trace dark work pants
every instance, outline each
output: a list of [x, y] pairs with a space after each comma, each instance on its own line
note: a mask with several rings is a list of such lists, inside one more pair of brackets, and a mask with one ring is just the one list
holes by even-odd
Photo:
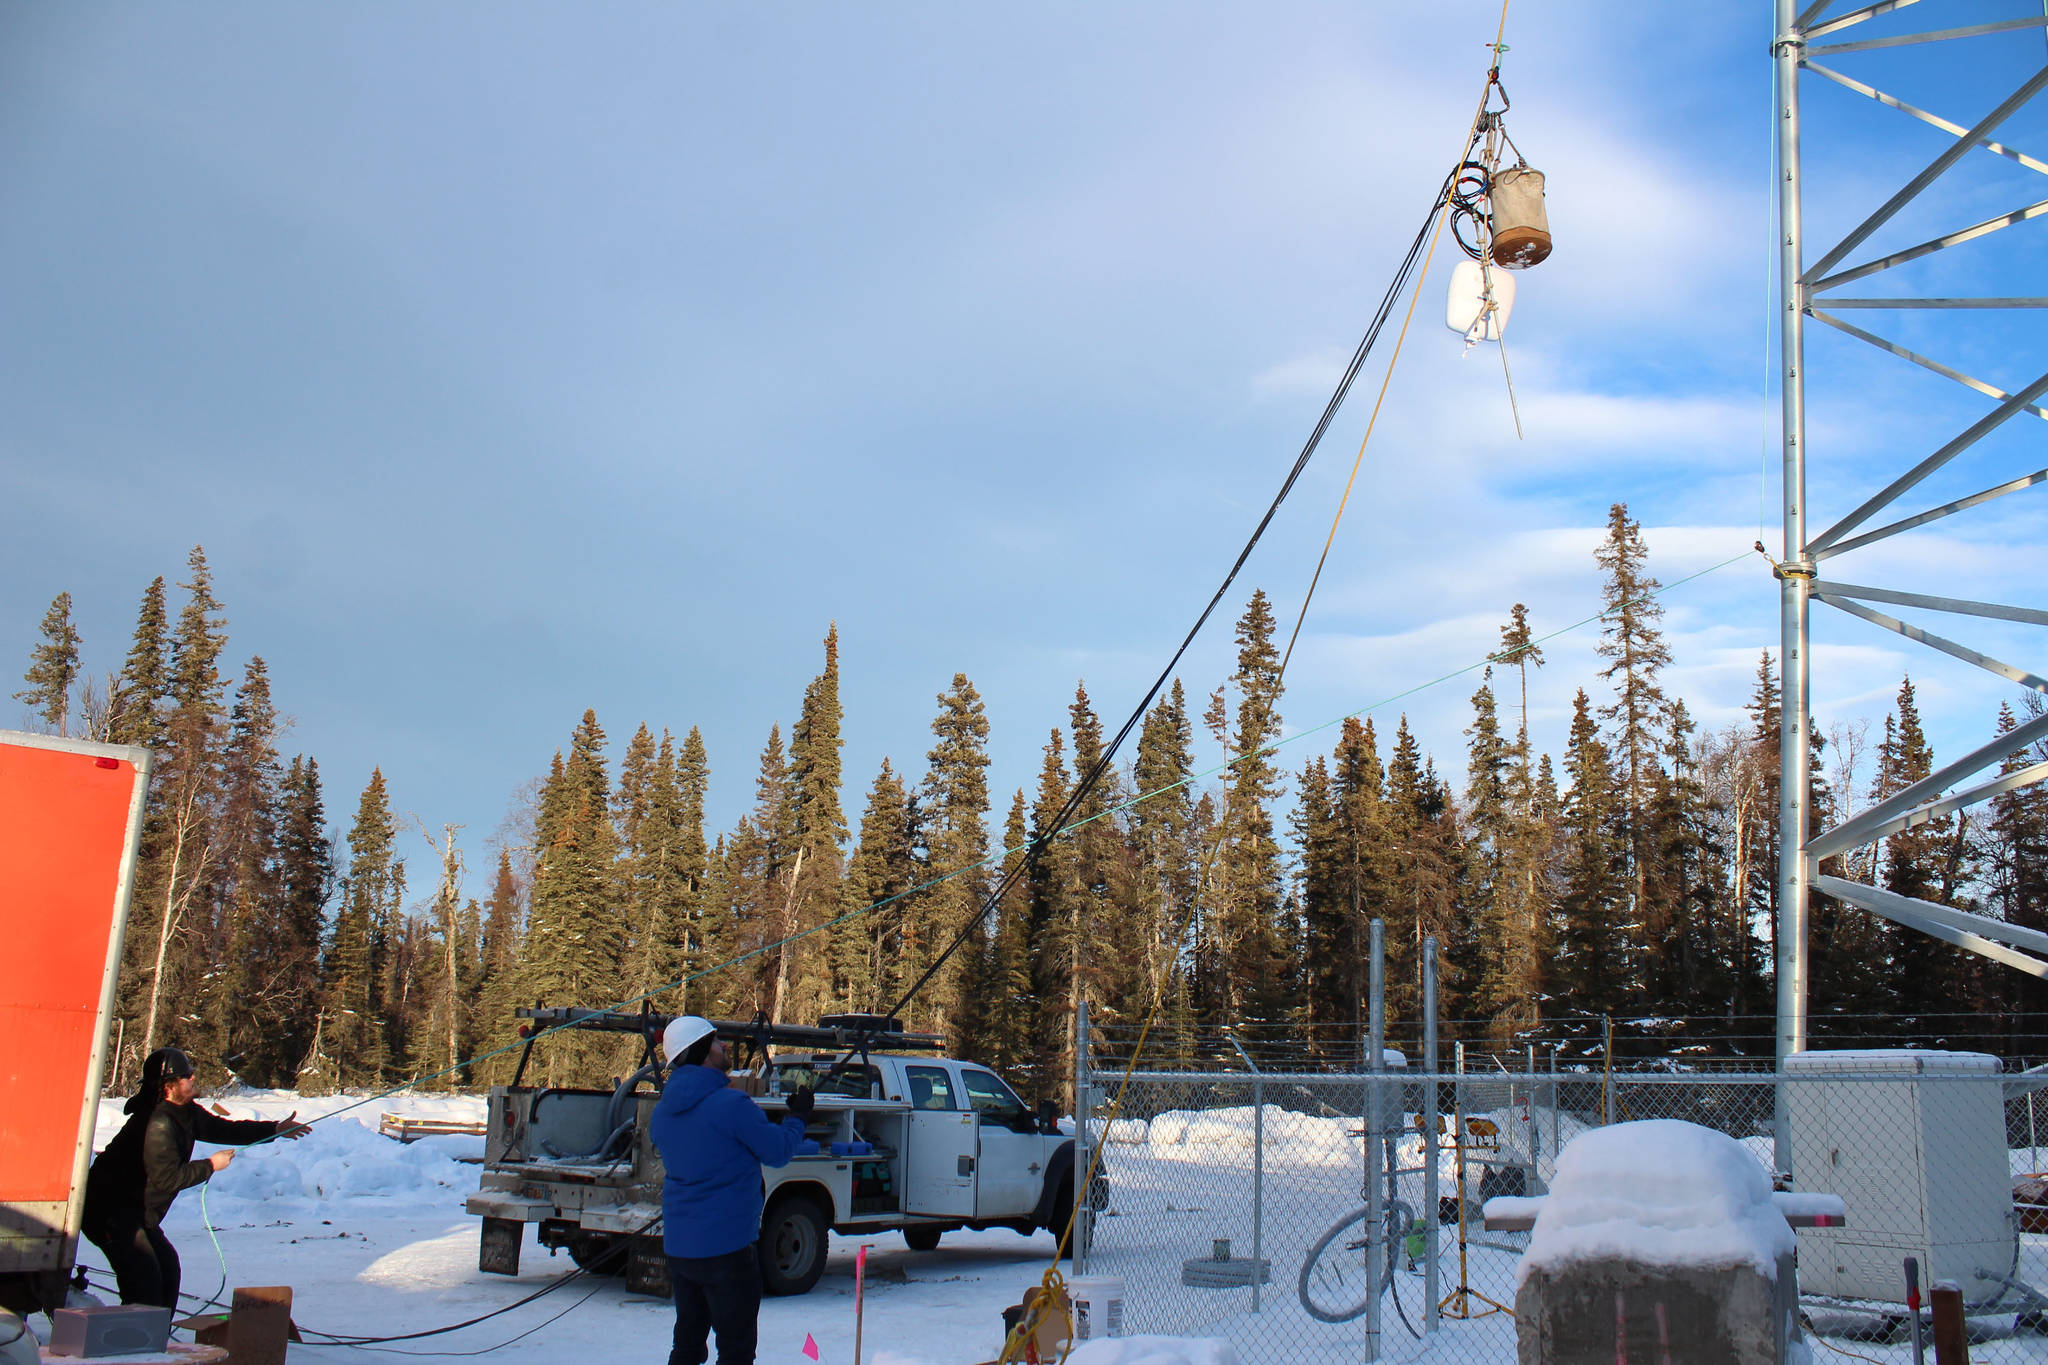
[[107, 1255], [115, 1274], [121, 1302], [176, 1308], [181, 1275], [180, 1260], [172, 1244], [160, 1229], [144, 1227], [139, 1218], [130, 1217], [88, 1231], [89, 1238]]
[[717, 1365], [754, 1365], [762, 1288], [755, 1246], [751, 1245], [720, 1256], [700, 1258], [668, 1257], [676, 1314], [670, 1365], [701, 1365], [708, 1360], [707, 1334], [716, 1331]]

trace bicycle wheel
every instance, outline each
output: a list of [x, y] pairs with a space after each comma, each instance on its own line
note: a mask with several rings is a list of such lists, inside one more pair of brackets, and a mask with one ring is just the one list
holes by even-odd
[[1368, 1239], [1366, 1225], [1370, 1209], [1361, 1206], [1327, 1230], [1309, 1250], [1298, 1277], [1298, 1296], [1303, 1307], [1315, 1320], [1337, 1325], [1354, 1320], [1366, 1312], [1378, 1281], [1367, 1264]]
[[1298, 1295], [1304, 1309], [1319, 1322], [1344, 1324], [1365, 1314], [1376, 1291], [1383, 1294], [1393, 1277], [1399, 1232], [1405, 1233], [1412, 1215], [1401, 1201], [1391, 1201], [1383, 1212], [1385, 1257], [1378, 1277], [1373, 1276], [1369, 1266], [1368, 1207], [1360, 1206], [1326, 1231], [1308, 1250], [1298, 1278]]

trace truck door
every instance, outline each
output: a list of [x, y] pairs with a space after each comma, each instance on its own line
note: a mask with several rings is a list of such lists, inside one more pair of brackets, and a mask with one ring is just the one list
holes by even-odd
[[1046, 1159], [1044, 1138], [1037, 1132], [1023, 1103], [996, 1074], [978, 1067], [963, 1065], [960, 1072], [965, 1094], [977, 1117], [979, 1140], [978, 1185], [975, 1202], [976, 1218], [992, 1221], [1030, 1217], [1037, 1207]]
[[953, 1076], [944, 1066], [911, 1064], [904, 1067], [912, 1109], [907, 1119], [904, 1161], [904, 1211], [908, 1214], [965, 1219], [974, 1217], [977, 1148], [976, 1114], [960, 1105]]

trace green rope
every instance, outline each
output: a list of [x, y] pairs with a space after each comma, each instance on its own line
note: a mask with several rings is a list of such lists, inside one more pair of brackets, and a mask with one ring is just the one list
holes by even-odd
[[[1340, 715], [1261, 748], [1131, 798], [1088, 817], [1063, 826], [1044, 840], [1062, 837], [1100, 820], [1227, 770], [1256, 757], [1267, 755], [1347, 721], [1370, 713], [1501, 661], [1506, 655], [1495, 653]], [[666, 993], [826, 931], [1024, 851], [1031, 845], [1007, 848], [895, 894], [702, 969], [607, 1007], [614, 1011], [631, 1008]], [[453, 1065], [404, 1082], [304, 1123], [321, 1122], [526, 1046], [550, 1034], [576, 1026], [565, 1022]], [[1630, 600], [1605, 609], [1531, 641], [1530, 648], [1547, 643], [1747, 559], [1754, 551], [1748, 550]]]

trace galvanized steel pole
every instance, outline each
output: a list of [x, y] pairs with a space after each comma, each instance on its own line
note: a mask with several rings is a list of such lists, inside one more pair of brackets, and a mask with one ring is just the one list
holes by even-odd
[[[1776, 568], [1781, 585], [1781, 666], [1778, 915], [1774, 938], [1777, 1006], [1775, 1057], [1781, 1073], [1787, 1055], [1805, 1049], [1807, 1038], [1809, 864], [1804, 850], [1809, 836], [1810, 592], [1815, 563], [1807, 551], [1803, 325], [1809, 292], [1802, 280], [1799, 78], [1805, 43], [1794, 0], [1777, 0], [1773, 48], [1777, 126], [1780, 286], [1779, 302], [1783, 467], [1783, 557]], [[1774, 1161], [1779, 1170], [1790, 1169], [1786, 1111], [1781, 1087], [1777, 1098]]]
[[1425, 1080], [1422, 1116], [1424, 1172], [1423, 1208], [1420, 1212], [1424, 1227], [1425, 1271], [1425, 1334], [1439, 1331], [1440, 1308], [1438, 1255], [1439, 1251], [1439, 1099], [1437, 1078], [1439, 1070], [1437, 939], [1428, 937], [1424, 945]]
[[1385, 1263], [1385, 1215], [1382, 1192], [1382, 1099], [1380, 1081], [1384, 1063], [1384, 921], [1376, 918], [1370, 923], [1369, 1022], [1364, 1133], [1367, 1218], [1367, 1296], [1365, 1361], [1376, 1361], [1380, 1358], [1381, 1328], [1381, 1277]]
[[1233, 1033], [1226, 1035], [1226, 1039], [1242, 1060], [1253, 1077], [1254, 1134], [1253, 1235], [1252, 1244], [1251, 1311], [1255, 1314], [1261, 1312], [1261, 1289], [1263, 1261], [1263, 1177], [1264, 1169], [1263, 1076], [1256, 1064]]
[[1075, 1117], [1075, 1146], [1073, 1203], [1070, 1213], [1069, 1245], [1074, 1275], [1085, 1273], [1088, 1256], [1085, 1217], [1088, 1208], [1085, 1188], [1091, 1161], [1089, 1132], [1091, 1072], [1088, 1055], [1089, 1030], [1087, 1001], [1084, 996], [1076, 999], [1074, 1050], [1073, 1110]]

